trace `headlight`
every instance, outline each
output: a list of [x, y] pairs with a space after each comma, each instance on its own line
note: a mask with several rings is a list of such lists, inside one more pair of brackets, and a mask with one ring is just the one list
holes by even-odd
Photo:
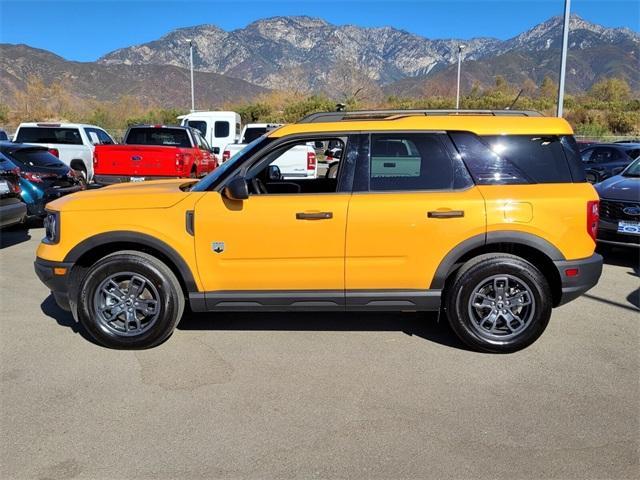
[[60, 236], [60, 216], [59, 212], [48, 211], [46, 216], [44, 220], [45, 236], [43, 242], [50, 244], [55, 244], [59, 242]]

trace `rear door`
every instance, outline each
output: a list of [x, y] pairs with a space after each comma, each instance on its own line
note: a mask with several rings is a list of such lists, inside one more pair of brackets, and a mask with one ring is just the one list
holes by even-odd
[[460, 159], [456, 158], [452, 144], [446, 134], [429, 132], [401, 133], [370, 134], [370, 154], [359, 156], [353, 196], [349, 205], [346, 243], [345, 282], [347, 305], [352, 308], [382, 308], [386, 305], [393, 309], [404, 306], [407, 310], [435, 308], [439, 303], [439, 292], [429, 292], [435, 272], [444, 258], [455, 246], [468, 239], [485, 234], [485, 209], [483, 197], [473, 184]]

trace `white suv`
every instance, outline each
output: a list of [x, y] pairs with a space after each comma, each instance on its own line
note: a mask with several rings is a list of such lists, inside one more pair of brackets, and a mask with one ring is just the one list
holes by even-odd
[[45, 146], [62, 161], [83, 176], [89, 183], [93, 178], [93, 153], [95, 145], [102, 144], [115, 144], [113, 138], [102, 128], [92, 125], [64, 123], [21, 123], [14, 137], [15, 142], [41, 145]]

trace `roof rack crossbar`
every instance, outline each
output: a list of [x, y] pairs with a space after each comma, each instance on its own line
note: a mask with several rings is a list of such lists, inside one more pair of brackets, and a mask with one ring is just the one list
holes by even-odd
[[319, 112], [308, 115], [297, 123], [306, 123], [335, 122], [345, 120], [369, 120], [397, 118], [420, 115], [428, 116], [451, 115], [477, 115], [500, 116], [542, 116], [539, 112], [523, 110], [467, 110], [443, 109], [439, 110], [433, 109], [414, 109], [410, 110], [370, 110], [348, 111]]

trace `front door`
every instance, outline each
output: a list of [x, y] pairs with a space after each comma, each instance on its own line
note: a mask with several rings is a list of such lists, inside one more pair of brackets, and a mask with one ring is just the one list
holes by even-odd
[[299, 308], [319, 309], [341, 307], [344, 303], [344, 258], [347, 211], [350, 193], [337, 191], [337, 180], [324, 178], [288, 180], [279, 177], [277, 167], [270, 168], [284, 152], [276, 152], [264, 163], [249, 171], [246, 176], [250, 191], [250, 197], [244, 201], [230, 200], [218, 191], [207, 192], [197, 204], [195, 212], [195, 242], [199, 274], [207, 296], [207, 305], [209, 309]]

